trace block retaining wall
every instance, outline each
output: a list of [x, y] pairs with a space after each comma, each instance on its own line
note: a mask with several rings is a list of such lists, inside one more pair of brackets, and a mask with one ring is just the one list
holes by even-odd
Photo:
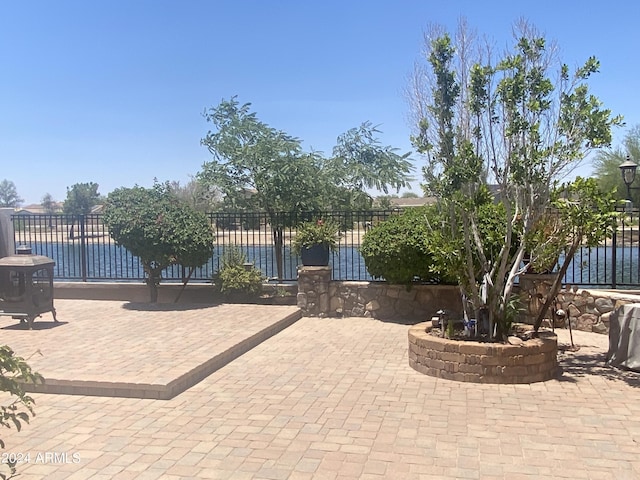
[[432, 327], [430, 322], [424, 322], [410, 327], [408, 334], [409, 346], [409, 365], [417, 371], [430, 376], [456, 381], [476, 383], [526, 384], [548, 380], [555, 377], [557, 369], [557, 336], [551, 332], [541, 330], [539, 338], [524, 341], [520, 344], [515, 345], [452, 340], [435, 336], [430, 333]]

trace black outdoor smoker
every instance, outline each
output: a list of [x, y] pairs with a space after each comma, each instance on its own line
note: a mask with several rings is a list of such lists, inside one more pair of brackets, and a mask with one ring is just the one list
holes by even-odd
[[57, 322], [56, 313], [53, 303], [53, 269], [55, 262], [49, 257], [31, 254], [31, 249], [27, 247], [18, 247], [16, 255], [0, 258], [0, 316], [10, 316], [28, 324], [29, 329], [32, 329], [35, 318], [46, 312], [52, 312], [54, 321]]

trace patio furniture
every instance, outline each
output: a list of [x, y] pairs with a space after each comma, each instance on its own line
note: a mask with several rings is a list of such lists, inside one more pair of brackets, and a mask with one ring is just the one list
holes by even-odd
[[46, 256], [38, 255], [32, 255], [30, 249], [23, 249], [16, 255], [0, 258], [0, 316], [10, 316], [28, 324], [29, 329], [32, 329], [35, 318], [46, 312], [52, 312], [53, 320], [57, 322], [56, 313], [53, 303], [53, 269], [55, 262]]
[[640, 303], [621, 305], [620, 307], [613, 311], [610, 317], [609, 338], [609, 348], [606, 359], [607, 364], [626, 369], [640, 372]]

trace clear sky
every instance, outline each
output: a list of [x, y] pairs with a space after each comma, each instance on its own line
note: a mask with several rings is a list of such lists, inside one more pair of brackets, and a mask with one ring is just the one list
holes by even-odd
[[[601, 61], [601, 71], [591, 83], [594, 93], [615, 113], [624, 114], [628, 127], [640, 123], [640, 3], [635, 0], [596, 1], [388, 0], [76, 0], [0, 0], [0, 177], [14, 182], [25, 204], [39, 203], [45, 193], [64, 201], [67, 187], [80, 182], [97, 182], [103, 195], [120, 186], [151, 186], [154, 179], [187, 182], [211, 156], [199, 141], [210, 129], [201, 112], [236, 94], [241, 102], [250, 102], [261, 120], [303, 140], [303, 147], [330, 153], [338, 135], [366, 120], [380, 126], [382, 142], [409, 152], [408, 106], [402, 91], [422, 47], [422, 34], [431, 22], [453, 29], [461, 15], [479, 32], [506, 46], [514, 22], [522, 16], [560, 45], [562, 59], [572, 67], [594, 55]], [[621, 141], [626, 129], [615, 131], [615, 145]]]

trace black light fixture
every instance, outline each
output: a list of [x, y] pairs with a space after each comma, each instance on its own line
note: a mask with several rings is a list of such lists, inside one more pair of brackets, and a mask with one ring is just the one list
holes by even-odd
[[[627, 199], [631, 202], [631, 185], [634, 181], [636, 176], [636, 172], [638, 165], [631, 160], [628, 154], [625, 161], [618, 167], [620, 168], [623, 180], [627, 188]], [[633, 189], [640, 189], [640, 187], [633, 187]]]

